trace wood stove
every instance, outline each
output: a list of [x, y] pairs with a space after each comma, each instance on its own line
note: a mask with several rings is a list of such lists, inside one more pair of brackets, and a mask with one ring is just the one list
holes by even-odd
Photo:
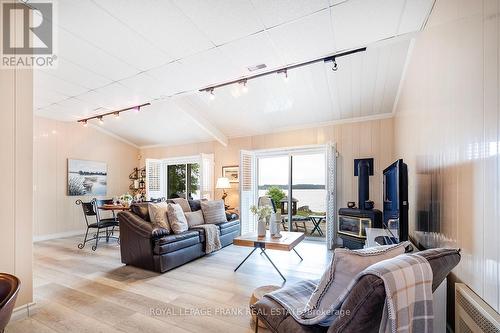
[[352, 249], [359, 249], [364, 247], [366, 236], [366, 228], [382, 228], [382, 212], [374, 207], [373, 201], [369, 201], [369, 176], [373, 175], [373, 158], [368, 158], [364, 159], [354, 159], [354, 176], [358, 176], [358, 207], [344, 208], [339, 209], [337, 229], [340, 238], [342, 239], [345, 247]]

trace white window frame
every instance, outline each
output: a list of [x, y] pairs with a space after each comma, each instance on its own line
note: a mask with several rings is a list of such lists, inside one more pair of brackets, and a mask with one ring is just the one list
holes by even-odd
[[[146, 167], [148, 170], [148, 164], [153, 163], [161, 163], [161, 191], [152, 193], [150, 194], [148, 190], [146, 195], [148, 199], [160, 197], [167, 197], [168, 185], [168, 165], [189, 164], [197, 163], [200, 167], [200, 182], [199, 186], [200, 196], [202, 198], [212, 199], [214, 191], [213, 187], [214, 185], [213, 179], [214, 167], [214, 154], [205, 154], [203, 153], [198, 155], [183, 156], [159, 159], [146, 159]], [[149, 187], [148, 177], [146, 177], [146, 189], [150, 188]], [[186, 182], [186, 189], [188, 189], [187, 184]]]

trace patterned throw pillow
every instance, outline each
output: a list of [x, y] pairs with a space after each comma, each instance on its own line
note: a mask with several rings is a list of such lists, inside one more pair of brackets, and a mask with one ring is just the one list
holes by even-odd
[[197, 210], [199, 211], [187, 212], [184, 213], [187, 220], [188, 226], [191, 227], [199, 225], [205, 224], [203, 214], [201, 210]]
[[171, 229], [168, 218], [167, 214], [167, 210], [168, 204], [165, 202], [158, 203], [148, 203], [148, 209], [150, 220], [154, 228], [162, 228], [166, 229], [168, 233], [171, 233]]
[[174, 203], [179, 204], [182, 208], [184, 212], [191, 212], [191, 208], [187, 199], [183, 198], [173, 198], [175, 199], [171, 199]]
[[215, 224], [225, 222], [227, 222], [225, 211], [224, 200], [214, 200], [212, 201], [201, 201], [201, 209], [203, 213], [204, 220], [206, 224]]
[[354, 283], [355, 276], [371, 265], [380, 261], [392, 258], [404, 253], [406, 247], [411, 244], [408, 242], [403, 242], [396, 245], [391, 245], [375, 247], [361, 250], [351, 250], [343, 248], [339, 248], [335, 249], [331, 264], [325, 272], [311, 296], [302, 314], [303, 318], [310, 319], [337, 309], [342, 303], [347, 295], [350, 284]]
[[167, 208], [167, 213], [171, 228], [174, 233], [177, 234], [184, 232], [188, 230], [188, 224], [186, 218], [182, 209], [180, 205], [179, 204], [175, 204], [169, 203]]

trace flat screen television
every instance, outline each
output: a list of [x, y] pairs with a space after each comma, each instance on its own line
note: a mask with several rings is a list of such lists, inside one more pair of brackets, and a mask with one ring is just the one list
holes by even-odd
[[383, 170], [383, 220], [384, 227], [392, 231], [396, 230], [396, 233], [393, 232], [394, 236], [397, 240], [399, 242], [408, 240], [408, 173], [407, 166], [401, 158]]

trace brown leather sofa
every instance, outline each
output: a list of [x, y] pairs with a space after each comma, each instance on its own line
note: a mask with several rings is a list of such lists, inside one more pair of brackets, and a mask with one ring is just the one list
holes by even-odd
[[20, 287], [20, 280], [15, 276], [10, 274], [4, 273], [0, 273], [0, 332], [3, 333], [5, 328], [10, 320], [15, 304]]
[[[269, 297], [265, 296], [255, 304], [251, 308], [260, 321], [264, 322], [271, 332], [278, 333], [353, 333], [357, 332], [370, 333], [378, 333], [386, 296], [383, 281], [375, 275], [366, 275], [357, 282], [347, 297], [340, 309], [342, 313], [349, 313], [349, 315], [339, 316], [329, 328], [317, 325], [311, 326], [301, 325], [278, 303]], [[451, 271], [460, 262], [460, 251], [455, 249], [438, 249], [419, 252], [429, 261], [433, 273], [432, 289], [433, 293]]]
[[[147, 203], [131, 204], [131, 211], [118, 213], [118, 217], [120, 229], [120, 246], [122, 263], [162, 273], [205, 255], [205, 236], [202, 229], [192, 229], [179, 234], [168, 234], [165, 229], [153, 229], [149, 216]], [[219, 228], [222, 247], [232, 244], [233, 240], [240, 232], [240, 223], [237, 214], [228, 214], [228, 221], [216, 224]], [[198, 200], [189, 200], [192, 212], [201, 208]]]

